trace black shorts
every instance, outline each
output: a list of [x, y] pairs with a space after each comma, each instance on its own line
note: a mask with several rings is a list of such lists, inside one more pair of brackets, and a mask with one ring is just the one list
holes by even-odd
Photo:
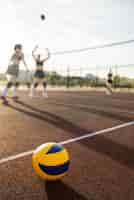
[[45, 78], [45, 74], [43, 70], [36, 70], [34, 76], [35, 78], [44, 79]]
[[108, 81], [109, 84], [112, 84], [113, 82], [110, 78]]

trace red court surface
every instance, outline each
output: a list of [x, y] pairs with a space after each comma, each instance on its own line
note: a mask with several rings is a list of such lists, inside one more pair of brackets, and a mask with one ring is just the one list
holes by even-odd
[[[88, 138], [64, 145], [69, 150], [71, 162], [70, 169], [67, 176], [60, 181], [51, 183], [40, 180], [35, 174], [32, 168], [31, 159], [30, 155], [0, 164], [0, 200], [52, 200], [56, 199], [69, 200], [134, 200], [134, 125], [130, 124], [118, 129], [89, 138]], [[48, 100], [39, 98], [31, 99], [27, 96], [27, 92], [20, 92], [20, 100], [16, 103], [9, 99], [9, 106], [0, 105], [0, 160], [4, 158], [25, 152], [34, 149], [44, 142], [59, 142], [91, 133], [108, 128], [115, 127], [121, 124], [125, 124], [130, 122], [134, 123], [134, 94], [118, 93], [108, 96], [100, 92], [54, 92], [50, 91]]]

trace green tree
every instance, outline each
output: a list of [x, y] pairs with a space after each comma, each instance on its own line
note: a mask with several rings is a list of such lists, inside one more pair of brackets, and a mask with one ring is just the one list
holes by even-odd
[[49, 74], [48, 77], [48, 83], [51, 85], [58, 85], [58, 81], [60, 80], [60, 75], [55, 72], [53, 72]]
[[116, 75], [113, 80], [113, 87], [116, 87], [114, 88], [119, 87], [120, 83], [120, 76]]

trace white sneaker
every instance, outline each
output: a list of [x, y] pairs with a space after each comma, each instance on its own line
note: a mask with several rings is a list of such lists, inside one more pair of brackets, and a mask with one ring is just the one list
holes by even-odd
[[30, 93], [29, 96], [30, 98], [34, 98], [35, 96], [34, 95]]
[[48, 94], [47, 93], [43, 93], [42, 95], [44, 98], [48, 98]]
[[106, 90], [106, 94], [109, 95], [113, 94], [108, 90]]

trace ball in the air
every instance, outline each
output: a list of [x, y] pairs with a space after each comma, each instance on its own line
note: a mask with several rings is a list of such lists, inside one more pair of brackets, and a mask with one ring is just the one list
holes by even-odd
[[46, 19], [45, 15], [43, 14], [41, 14], [40, 17], [42, 21]]
[[33, 154], [32, 158], [32, 162], [35, 173], [42, 179], [51, 181], [58, 180], [65, 176], [68, 170], [70, 162], [69, 155], [67, 151], [62, 145], [55, 143], [46, 143], [37, 148]]

